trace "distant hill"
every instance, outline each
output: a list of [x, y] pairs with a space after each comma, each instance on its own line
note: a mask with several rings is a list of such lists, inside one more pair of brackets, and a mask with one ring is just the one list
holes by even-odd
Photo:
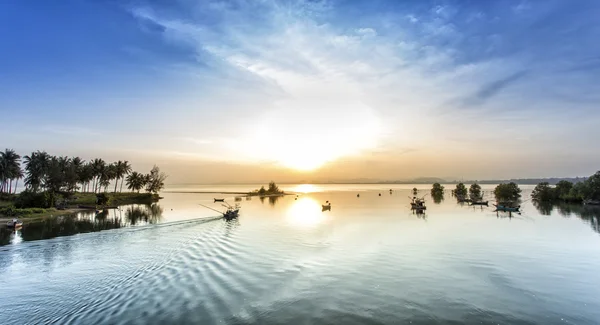
[[[542, 182], [547, 182], [552, 185], [556, 185], [559, 181], [565, 180], [574, 183], [583, 182], [587, 177], [576, 177], [574, 178], [541, 178], [521, 179], [499, 180], [495, 180], [463, 181], [463, 183], [471, 183], [476, 182], [480, 184], [495, 184], [513, 182], [517, 184], [528, 185], [536, 185]], [[458, 183], [455, 181], [451, 183]]]

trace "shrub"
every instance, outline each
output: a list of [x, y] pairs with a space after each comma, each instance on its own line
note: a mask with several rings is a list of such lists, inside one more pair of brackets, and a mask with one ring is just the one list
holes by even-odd
[[52, 204], [52, 195], [47, 192], [43, 192], [37, 193], [27, 190], [25, 190], [19, 194], [19, 195], [15, 200], [14, 204], [16, 208], [49, 208]]
[[499, 184], [494, 191], [495, 196], [498, 201], [514, 201], [518, 200], [521, 196], [521, 190], [516, 183], [512, 182], [509, 183]]
[[555, 201], [558, 197], [556, 189], [551, 187], [550, 186], [548, 182], [542, 182], [537, 185], [532, 192], [531, 196], [534, 201], [539, 202], [551, 202]]
[[467, 189], [465, 185], [462, 183], [458, 183], [454, 191], [456, 197], [462, 198], [466, 197], [467, 193]]
[[479, 184], [475, 183], [471, 185], [469, 189], [469, 193], [470, 199], [474, 201], [478, 201], [482, 199], [481, 188], [481, 187]]

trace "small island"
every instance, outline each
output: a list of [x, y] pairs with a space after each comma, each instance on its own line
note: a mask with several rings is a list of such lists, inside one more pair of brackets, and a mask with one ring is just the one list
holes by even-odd
[[247, 193], [248, 196], [280, 196], [285, 195], [287, 194], [283, 191], [279, 189], [275, 182], [271, 181], [268, 185], [267, 189], [263, 186], [262, 185], [260, 189], [257, 189], [251, 192]]

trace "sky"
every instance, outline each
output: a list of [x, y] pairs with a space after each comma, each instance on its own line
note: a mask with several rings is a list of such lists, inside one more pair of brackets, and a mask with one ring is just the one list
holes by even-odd
[[157, 163], [169, 176], [169, 183], [251, 182], [256, 181], [400, 180], [426, 176], [456, 179], [486, 179], [587, 176], [600, 169], [600, 2], [595, 0], [510, 0], [488, 1], [462, 0], [280, 0], [58, 0], [0, 1], [0, 148], [13, 148], [23, 155], [42, 149], [52, 154], [130, 161], [135, 169], [144, 170]]

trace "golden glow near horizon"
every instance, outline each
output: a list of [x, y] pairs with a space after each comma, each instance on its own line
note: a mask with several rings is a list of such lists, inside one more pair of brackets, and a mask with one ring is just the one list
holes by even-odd
[[293, 205], [287, 210], [286, 215], [287, 219], [293, 224], [301, 226], [314, 226], [324, 221], [325, 217], [322, 211], [322, 206], [315, 200], [311, 198], [307, 197], [302, 197], [293, 203]]
[[364, 150], [372, 149], [376, 147], [382, 133], [382, 123], [374, 110], [358, 101], [344, 100], [306, 100], [296, 99], [278, 103], [277, 107], [261, 116], [248, 128], [236, 143], [235, 150], [250, 160], [273, 162], [281, 166], [300, 171], [313, 171], [328, 163], [342, 158], [359, 154]]
[[300, 184], [291, 189], [291, 192], [302, 193], [311, 193], [319, 191], [319, 189], [317, 186], [310, 184]]

